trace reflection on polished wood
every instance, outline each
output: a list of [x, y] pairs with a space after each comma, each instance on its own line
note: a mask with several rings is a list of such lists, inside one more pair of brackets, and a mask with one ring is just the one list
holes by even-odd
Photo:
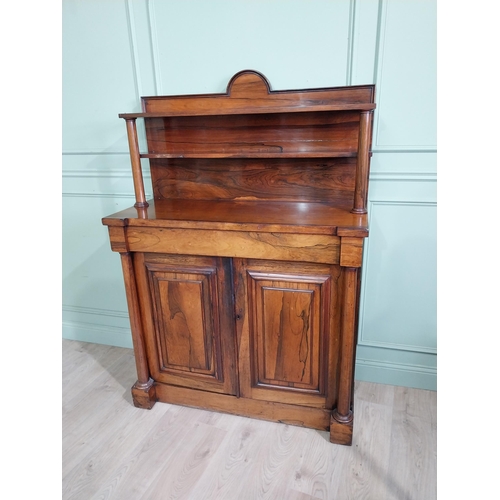
[[105, 224], [111, 226], [126, 226], [169, 227], [189, 228], [258, 230], [260, 232], [286, 232], [313, 234], [338, 234], [339, 228], [345, 237], [351, 233], [357, 236], [368, 236], [367, 216], [352, 214], [344, 207], [332, 204], [307, 202], [282, 202], [217, 200], [217, 204], [208, 200], [162, 199], [160, 200], [150, 200], [150, 207], [140, 210], [132, 207], [102, 219]]

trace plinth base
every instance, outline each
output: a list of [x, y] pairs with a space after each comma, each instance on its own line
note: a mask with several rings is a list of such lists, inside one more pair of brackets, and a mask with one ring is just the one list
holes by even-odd
[[339, 422], [331, 416], [330, 421], [330, 442], [336, 444], [352, 446], [353, 426], [353, 422], [352, 418], [349, 422], [343, 423]]
[[145, 409], [151, 409], [157, 401], [155, 388], [154, 381], [150, 378], [147, 384], [142, 384], [137, 381], [131, 389], [133, 401], [135, 407]]

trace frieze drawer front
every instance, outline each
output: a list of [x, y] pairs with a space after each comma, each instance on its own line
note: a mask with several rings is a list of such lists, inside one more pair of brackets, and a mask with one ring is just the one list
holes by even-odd
[[127, 237], [129, 249], [134, 252], [156, 252], [169, 253], [174, 252], [189, 255], [207, 255], [245, 257], [252, 256], [260, 258], [269, 258], [281, 260], [289, 260], [293, 258], [313, 262], [339, 262], [340, 256], [340, 238], [336, 236], [310, 234], [302, 235], [296, 235], [284, 233], [203, 230], [195, 229], [151, 229], [141, 227], [127, 229]]

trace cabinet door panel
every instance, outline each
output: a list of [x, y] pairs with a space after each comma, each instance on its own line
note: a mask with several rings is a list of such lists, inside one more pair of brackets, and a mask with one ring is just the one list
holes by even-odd
[[210, 297], [215, 287], [215, 269], [206, 269], [193, 273], [156, 270], [147, 265], [153, 297], [154, 318], [158, 331], [162, 364], [164, 369], [187, 371], [215, 376], [215, 365], [213, 344], [214, 340], [214, 319], [210, 305], [212, 301]]
[[153, 379], [159, 382], [231, 394], [236, 394], [236, 375], [234, 365], [234, 316], [231, 304], [230, 264], [228, 260], [206, 257], [170, 256], [159, 254], [136, 254], [136, 268], [139, 286], [145, 290], [141, 294], [144, 327], [150, 368]]
[[[257, 344], [255, 369], [257, 376], [257, 385], [265, 386], [272, 385], [301, 388], [315, 392], [320, 392], [320, 376], [318, 363], [319, 357], [319, 344], [321, 340], [319, 333], [319, 301], [315, 299], [319, 292], [319, 285], [312, 283], [298, 284], [269, 279], [250, 272], [249, 277], [255, 281], [254, 328], [254, 340]], [[303, 285], [295, 289], [294, 285]]]
[[241, 378], [241, 393], [246, 397], [299, 404], [327, 407], [334, 400], [335, 372], [338, 337], [336, 325], [337, 305], [337, 282], [340, 272], [338, 267], [295, 263], [237, 260], [235, 264], [236, 298], [239, 323], [239, 354], [240, 372], [250, 374]]

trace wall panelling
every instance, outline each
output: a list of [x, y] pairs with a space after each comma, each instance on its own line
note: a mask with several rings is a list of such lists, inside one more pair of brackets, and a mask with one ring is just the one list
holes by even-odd
[[[187, 2], [118, 0], [114, 2], [63, 0], [63, 337], [130, 347], [131, 340], [119, 259], [109, 249], [106, 228], [101, 225], [101, 217], [133, 204], [133, 190], [125, 128], [117, 113], [139, 110], [139, 95], [223, 92], [230, 77], [241, 69], [255, 69], [264, 73], [276, 89], [311, 88], [325, 86], [377, 83], [377, 99], [369, 205], [371, 232], [364, 252], [365, 270], [363, 277], [356, 375], [359, 379], [433, 389], [436, 383], [436, 0], [323, 0], [191, 1]], [[145, 184], [150, 192], [146, 167]]]

